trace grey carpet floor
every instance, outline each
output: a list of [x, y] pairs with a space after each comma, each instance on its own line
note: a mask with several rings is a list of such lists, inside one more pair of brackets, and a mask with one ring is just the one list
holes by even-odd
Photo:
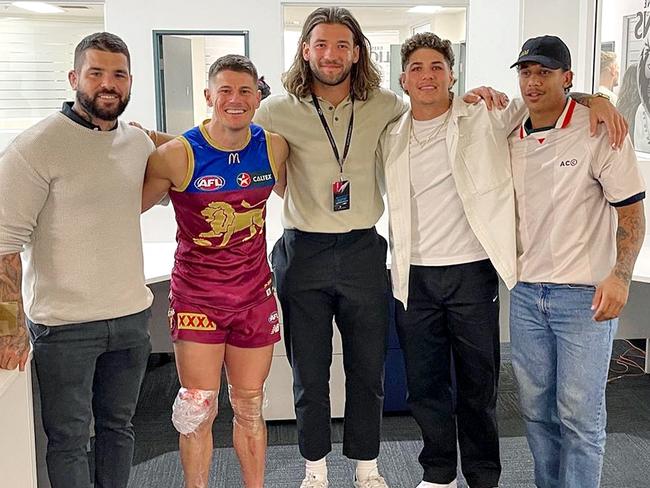
[[[179, 386], [173, 363], [158, 358], [151, 363], [145, 379], [134, 424], [136, 429], [136, 448], [130, 488], [182, 488], [182, 473], [177, 449], [177, 435], [169, 419], [170, 408]], [[627, 375], [607, 385], [608, 412], [608, 438], [601, 488], [650, 488], [650, 376]], [[524, 435], [524, 427], [519, 408], [516, 388], [507, 346], [503, 349], [497, 412], [499, 420], [503, 472], [500, 487], [505, 488], [534, 488], [532, 461]], [[392, 415], [384, 417], [380, 458], [381, 470], [392, 488], [415, 488], [421, 479], [421, 469], [416, 459], [421, 445], [419, 429], [410, 415]], [[297, 434], [294, 422], [273, 422], [269, 424], [266, 488], [297, 488], [304, 475], [304, 467], [297, 448]], [[214, 426], [215, 448], [209, 488], [236, 488], [242, 486], [238, 464], [231, 442], [231, 410], [223, 390], [220, 397], [220, 414]], [[342, 421], [332, 421], [333, 453], [327, 458], [331, 488], [352, 487], [353, 464], [341, 455]], [[614, 357], [626, 351], [628, 346], [617, 341]], [[612, 378], [619, 376], [616, 364], [612, 363]]]
[[[609, 433], [601, 488], [647, 488], [650, 484], [646, 476], [650, 469], [650, 459], [647, 455], [650, 445], [650, 432], [634, 434]], [[382, 441], [379, 459], [382, 472], [391, 488], [415, 488], [421, 479], [421, 469], [416, 459], [421, 445], [420, 441]], [[182, 472], [177, 452], [169, 452], [133, 467], [130, 488], [182, 488]], [[524, 437], [514, 437], [501, 439], [501, 449], [503, 468], [501, 488], [535, 488], [533, 481], [533, 463]], [[298, 488], [304, 475], [304, 467], [296, 446], [275, 445], [268, 448], [266, 480], [265, 488]], [[237, 460], [233, 448], [215, 448], [208, 486], [215, 488], [233, 488], [242, 486]], [[333, 452], [328, 456], [328, 469], [331, 488], [352, 487], [354, 465], [341, 455], [341, 444], [335, 444]], [[460, 482], [459, 487], [466, 488], [465, 482]]]

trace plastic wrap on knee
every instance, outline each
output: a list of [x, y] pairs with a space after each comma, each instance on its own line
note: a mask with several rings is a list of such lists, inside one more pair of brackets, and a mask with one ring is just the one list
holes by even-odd
[[263, 436], [265, 429], [265, 423], [263, 418], [262, 411], [264, 404], [264, 391], [262, 388], [256, 389], [245, 389], [233, 387], [229, 384], [229, 396], [231, 405], [234, 413], [233, 422], [243, 430], [250, 436], [255, 437]]
[[196, 431], [205, 422], [213, 420], [216, 416], [217, 410], [217, 399], [218, 391], [180, 388], [172, 408], [172, 422], [177, 431], [184, 435], [188, 435]]

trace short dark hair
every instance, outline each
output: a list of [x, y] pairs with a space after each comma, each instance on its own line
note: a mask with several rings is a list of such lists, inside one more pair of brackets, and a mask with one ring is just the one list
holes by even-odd
[[226, 70], [247, 73], [252, 76], [255, 84], [258, 82], [258, 73], [256, 68], [250, 59], [245, 56], [234, 54], [228, 54], [217, 59], [210, 67], [207, 80], [212, 81], [215, 76], [220, 72]]
[[129, 70], [131, 66], [130, 59], [130, 54], [127, 45], [121, 38], [114, 34], [107, 32], [97, 32], [87, 36], [79, 42], [75, 49], [74, 58], [74, 69], [78, 71], [81, 67], [83, 63], [85, 52], [90, 49], [94, 49], [107, 52], [124, 54], [126, 58]]
[[406, 69], [411, 54], [418, 49], [423, 48], [427, 48], [435, 50], [441, 53], [447, 62], [450, 69], [453, 69], [455, 59], [450, 40], [443, 40], [436, 35], [430, 32], [425, 32], [423, 33], [418, 33], [407, 39], [401, 46], [401, 58], [402, 72]]

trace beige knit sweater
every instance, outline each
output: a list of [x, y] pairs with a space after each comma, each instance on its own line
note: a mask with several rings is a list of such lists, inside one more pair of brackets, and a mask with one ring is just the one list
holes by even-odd
[[155, 148], [143, 132], [122, 122], [112, 131], [93, 131], [74, 122], [59, 112], [48, 117], [18, 136], [0, 156], [0, 254], [22, 252], [24, 306], [27, 317], [34, 322], [51, 326], [115, 318], [142, 311], [151, 304], [152, 296], [144, 282], [140, 223], [141, 191], [147, 158]]

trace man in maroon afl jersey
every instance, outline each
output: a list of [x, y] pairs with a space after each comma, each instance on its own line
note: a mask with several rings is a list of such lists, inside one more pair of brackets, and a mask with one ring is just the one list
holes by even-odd
[[249, 59], [238, 55], [228, 55], [218, 59], [209, 70], [209, 86], [205, 90], [206, 101], [213, 110], [212, 118], [158, 148], [149, 159], [143, 192], [143, 209], [149, 208], [168, 192], [176, 214], [178, 244], [171, 280], [169, 319], [181, 387], [174, 404], [172, 420], [180, 435], [180, 453], [187, 487], [207, 487], [212, 451], [212, 423], [216, 417], [222, 365], [226, 367], [230, 399], [234, 413], [233, 430], [234, 446], [240, 461], [245, 487], [263, 488], [267, 428], [262, 417], [263, 385], [270, 368], [273, 346], [280, 339], [277, 307], [271, 287], [271, 275], [266, 256], [265, 225], [266, 201], [273, 189], [281, 195], [284, 189], [284, 163], [289, 150], [284, 139], [250, 123], [261, 99], [256, 69]]

